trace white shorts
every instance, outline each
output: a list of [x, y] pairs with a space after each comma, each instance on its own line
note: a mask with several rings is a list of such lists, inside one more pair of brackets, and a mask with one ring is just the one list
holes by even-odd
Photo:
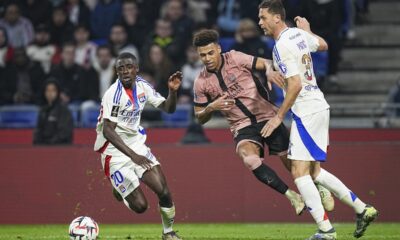
[[[141, 166], [136, 164], [127, 156], [123, 154], [121, 155], [114, 156], [103, 154], [102, 153], [101, 158], [103, 167], [105, 174], [109, 179], [114, 187], [121, 195], [124, 198], [134, 191], [140, 184], [139, 180], [143, 175], [146, 170]], [[155, 166], [160, 164], [147, 146], [143, 144], [141, 147], [136, 145], [134, 151], [138, 154], [147, 157], [153, 163], [150, 165]]]
[[292, 160], [315, 161], [320, 161], [325, 162], [327, 154], [327, 150], [329, 143], [329, 122], [330, 114], [329, 109], [323, 111], [308, 115], [300, 118], [293, 114], [293, 119], [291, 127], [289, 148], [288, 149], [288, 158]]

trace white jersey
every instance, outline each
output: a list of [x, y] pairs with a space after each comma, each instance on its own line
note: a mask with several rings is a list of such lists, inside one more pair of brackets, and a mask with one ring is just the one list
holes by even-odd
[[94, 150], [107, 155], [116, 156], [124, 154], [121, 152], [110, 143], [106, 139], [103, 134], [104, 119], [108, 119], [113, 122], [117, 123], [115, 130], [127, 146], [132, 148], [136, 145], [145, 143], [146, 135], [144, 128], [140, 126], [141, 113], [147, 102], [157, 108], [161, 103], [165, 101], [165, 98], [158, 93], [149, 83], [140, 77], [137, 77], [135, 82], [136, 86], [132, 91], [131, 98], [119, 79], [114, 84], [113, 83], [105, 93], [102, 100], [100, 112], [96, 129], [97, 133], [97, 137], [95, 143]]
[[319, 47], [318, 38], [303, 30], [296, 28], [286, 28], [279, 36], [273, 49], [273, 61], [275, 69], [279, 69], [285, 79], [299, 74], [301, 80], [302, 88], [294, 104], [291, 109], [294, 114], [300, 117], [321, 111], [330, 108], [317, 84], [313, 68], [312, 58], [310, 53], [317, 51], [318, 47]]

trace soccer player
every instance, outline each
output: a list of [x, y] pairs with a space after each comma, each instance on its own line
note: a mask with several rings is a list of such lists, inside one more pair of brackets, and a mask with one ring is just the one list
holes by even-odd
[[163, 229], [162, 240], [177, 240], [181, 239], [172, 229], [175, 213], [175, 208], [165, 177], [158, 161], [145, 144], [146, 132], [144, 128], [140, 126], [141, 113], [146, 103], [150, 104], [170, 114], [176, 110], [177, 92], [180, 86], [182, 77], [181, 72], [177, 72], [170, 76], [168, 81], [169, 95], [166, 99], [158, 93], [154, 89], [148, 82], [137, 75], [139, 69], [136, 57], [130, 53], [124, 52], [119, 55], [114, 66], [119, 78], [110, 86], [103, 96], [97, 128], [97, 136], [94, 149], [101, 154], [102, 163], [105, 174], [111, 181], [114, 195], [126, 204], [128, 208], [137, 213], [144, 213], [149, 206], [143, 192], [139, 186], [139, 180], [145, 183], [158, 197]]
[[[195, 34], [193, 42], [205, 67], [194, 81], [194, 107], [195, 115], [201, 124], [206, 123], [211, 117], [214, 111], [221, 111], [228, 121], [236, 144], [236, 151], [244, 163], [246, 167], [250, 169], [258, 180], [284, 195], [289, 199], [297, 214], [301, 214], [305, 206], [299, 194], [289, 189], [287, 185], [280, 179], [273, 169], [262, 163], [264, 152], [264, 144], [268, 145], [270, 155], [279, 155], [284, 164], [290, 163], [286, 157], [289, 134], [285, 126], [281, 124], [275, 133], [266, 139], [261, 136], [260, 131], [267, 121], [276, 115], [277, 108], [269, 100], [269, 94], [259, 80], [252, 74], [252, 70], [268, 70], [268, 78], [282, 78], [280, 73], [272, 71], [271, 60], [255, 57], [236, 51], [232, 51], [221, 54], [221, 49], [218, 43], [218, 33], [213, 30], [203, 30]], [[290, 165], [284, 165], [289, 169]]]
[[265, 0], [259, 6], [259, 24], [265, 34], [273, 37], [276, 42], [273, 52], [273, 60], [275, 68], [280, 70], [284, 77], [285, 82], [276, 82], [279, 86], [283, 87], [285, 92], [285, 98], [277, 114], [262, 128], [262, 137], [273, 136], [275, 131], [280, 131], [281, 122], [289, 109], [293, 114], [293, 118], [290, 135], [290, 142], [288, 152], [288, 157], [292, 163], [292, 176], [312, 216], [319, 227], [319, 231], [308, 239], [336, 239], [336, 233], [329, 220], [321, 204], [321, 199], [313, 182], [318, 183], [325, 187], [342, 201], [353, 208], [357, 215], [356, 229], [353, 236], [358, 238], [363, 235], [367, 227], [378, 215], [378, 211], [373, 207], [364, 203], [335, 176], [320, 167], [320, 163], [326, 160], [328, 142], [329, 120], [329, 106], [317, 85], [314, 73], [310, 52], [327, 50], [328, 45], [322, 38], [312, 33], [309, 23], [305, 18], [299, 17], [294, 18], [297, 28], [288, 28], [285, 22], [285, 10], [280, 0]]

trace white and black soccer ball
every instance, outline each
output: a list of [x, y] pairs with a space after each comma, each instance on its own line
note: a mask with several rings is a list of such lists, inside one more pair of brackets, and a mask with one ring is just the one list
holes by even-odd
[[99, 232], [99, 228], [97, 223], [91, 218], [86, 216], [81, 216], [79, 217], [78, 217], [72, 221], [69, 227], [69, 235], [71, 240], [96, 240], [98, 236]]

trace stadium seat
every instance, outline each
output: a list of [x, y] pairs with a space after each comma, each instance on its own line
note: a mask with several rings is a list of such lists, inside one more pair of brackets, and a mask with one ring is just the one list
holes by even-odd
[[39, 109], [36, 105], [9, 105], [0, 107], [0, 128], [32, 128], [36, 127]]
[[190, 123], [192, 106], [188, 104], [183, 104], [181, 105], [177, 105], [176, 111], [174, 113], [170, 114], [163, 112], [162, 111], [161, 115], [163, 122], [163, 126], [166, 127], [187, 127]]
[[70, 111], [71, 112], [74, 124], [74, 127], [80, 127], [79, 114], [80, 112], [79, 105], [70, 104], [69, 103], [68, 108]]
[[327, 76], [328, 72], [328, 52], [326, 51], [322, 51], [324, 52], [317, 52], [311, 53], [312, 58], [313, 62], [314, 72], [317, 78]]
[[235, 42], [235, 39], [230, 37], [224, 37], [226, 38], [221, 38], [219, 39], [219, 43], [221, 47], [221, 49], [223, 53], [231, 50], [232, 47]]
[[80, 126], [84, 128], [95, 128], [98, 120], [100, 106], [92, 106], [81, 110], [80, 119]]

